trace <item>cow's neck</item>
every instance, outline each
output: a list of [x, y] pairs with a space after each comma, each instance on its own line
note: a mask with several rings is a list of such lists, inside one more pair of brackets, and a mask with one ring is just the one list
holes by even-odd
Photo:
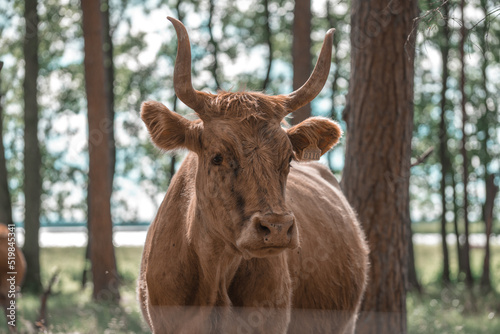
[[230, 283], [234, 276], [241, 261], [242, 256], [237, 253], [219, 236], [207, 227], [214, 226], [215, 222], [210, 221], [211, 217], [197, 204], [188, 211], [193, 213], [188, 220], [188, 235], [190, 248], [196, 254], [197, 260], [199, 283], [196, 303], [203, 306], [226, 306], [231, 304], [227, 292]]

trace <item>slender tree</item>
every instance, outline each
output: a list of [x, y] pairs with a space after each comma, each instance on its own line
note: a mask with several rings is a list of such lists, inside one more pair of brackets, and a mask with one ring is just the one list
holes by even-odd
[[[422, 285], [421, 285], [417, 275], [415, 259], [413, 238], [412, 221], [410, 215], [408, 215], [408, 220], [406, 224], [407, 232], [408, 256], [408, 264], [407, 287], [407, 291], [416, 291], [421, 294], [423, 291]], [[419, 157], [416, 161], [411, 167], [413, 167], [421, 163], [433, 152], [433, 148], [425, 152], [423, 156]]]
[[114, 131], [114, 123], [115, 113], [114, 102], [115, 98], [114, 91], [114, 81], [115, 77], [113, 43], [113, 33], [110, 18], [110, 0], [102, 0], [101, 10], [103, 27], [102, 31], [103, 35], [103, 39], [105, 76], [105, 85], [108, 108], [108, 123], [106, 126], [108, 131], [108, 135], [110, 154], [110, 186], [112, 191], [113, 185], [113, 181], [115, 172], [116, 150]]
[[[108, 132], [110, 164], [110, 191], [112, 194], [113, 188], [113, 181], [115, 172], [116, 158], [116, 149], [114, 131], [114, 118], [115, 114], [114, 107], [114, 102], [115, 98], [114, 91], [114, 81], [115, 75], [114, 66], [112, 29], [110, 19], [110, 0], [102, 0], [101, 7], [101, 11], [103, 27], [102, 31], [103, 35], [103, 42], [105, 77], [105, 84], [107, 107], [108, 113], [106, 123], [104, 126], [105, 130]], [[87, 281], [88, 262], [90, 261], [90, 252], [92, 240], [89, 237], [87, 244], [85, 255], [85, 264], [82, 276], [82, 288], [84, 287]], [[87, 207], [90, 208], [90, 191], [88, 191], [87, 202]], [[88, 220], [90, 220], [90, 210], [87, 210]], [[87, 228], [90, 229], [90, 224]]]
[[453, 195], [452, 194], [453, 210], [453, 224], [456, 242], [457, 251], [458, 259], [458, 274], [459, 278], [462, 273], [465, 273], [464, 256], [463, 248], [461, 244], [458, 219], [459, 203], [458, 204], [457, 187], [458, 183], [457, 182], [458, 176], [453, 172], [451, 172], [451, 176]]
[[497, 186], [494, 181], [495, 176], [492, 174], [488, 174], [486, 181], [486, 196], [485, 203], [483, 207], [483, 218], [485, 222], [485, 230], [486, 238], [485, 253], [483, 261], [483, 270], [481, 278], [481, 287], [484, 292], [488, 292], [492, 291], [491, 277], [490, 268], [490, 259], [491, 255], [490, 238], [492, 233], [493, 221], [493, 216], [494, 202], [499, 190], [498, 184]]
[[273, 59], [273, 49], [272, 36], [270, 23], [269, 0], [263, 0], [264, 11], [265, 19], [265, 36], [268, 49], [268, 64], [266, 72], [266, 76], [263, 82], [262, 86], [262, 90], [265, 91], [269, 83], [271, 70]]
[[406, 244], [409, 215], [409, 185], [413, 112], [414, 48], [415, 36], [412, 32], [417, 11], [417, 0], [401, 1], [373, 0], [368, 7], [362, 0], [353, 0], [351, 6], [351, 75], [347, 104], [343, 114], [347, 124], [346, 155], [342, 186], [344, 192], [356, 211], [363, 227], [371, 250], [369, 280], [357, 326], [357, 333], [407, 333], [406, 311], [406, 284], [408, 249]]
[[[338, 47], [340, 39], [340, 32], [338, 31], [334, 34], [333, 41], [333, 63], [335, 64], [335, 68], [333, 78], [331, 84], [331, 93], [332, 91], [331, 102], [330, 117], [334, 120], [337, 116], [335, 110], [335, 93], [337, 89], [338, 80], [340, 76], [339, 67], [340, 63], [338, 53]], [[337, 23], [334, 17], [331, 1], [329, 0], [325, 3], [326, 16], [329, 28], [335, 28]], [[333, 152], [331, 149], [327, 154], [327, 160], [329, 168], [332, 172], [340, 172], [334, 170], [332, 162], [332, 156]]]
[[[176, 168], [175, 167], [177, 159], [178, 158], [176, 153], [172, 151], [171, 155], [170, 166], [170, 173], [168, 181], [168, 185], [169, 185], [176, 172]], [[177, 14], [178, 19], [182, 22], [183, 22], [184, 18], [184, 14], [181, 10], [181, 4], [182, 0], [178, 0], [176, 3], [175, 7]], [[178, 99], [177, 95], [174, 95], [173, 110], [177, 110]]]
[[5, 157], [5, 153], [3, 139], [3, 95], [1, 89], [1, 70], [3, 66], [3, 62], [0, 61], [0, 221], [8, 225], [13, 223], [12, 214], [12, 209], [11, 200], [8, 182], [6, 161]]
[[91, 244], [90, 254], [94, 287], [93, 296], [94, 300], [119, 301], [118, 277], [112, 238], [112, 226], [110, 202], [111, 192], [110, 158], [108, 118], [109, 115], [105, 81], [106, 76], [105, 71], [103, 45], [103, 26], [99, 0], [81, 0], [83, 16], [85, 83], [87, 97], [89, 129], [89, 195], [90, 199], [89, 218], [89, 228]]
[[[441, 180], [440, 184], [441, 206], [441, 230], [442, 240], [443, 268], [442, 279], [444, 284], [450, 284], [450, 268], [448, 247], [446, 239], [447, 233], [446, 227], [447, 223], [446, 214], [447, 210], [446, 189], [446, 179], [450, 171], [449, 163], [447, 143], [448, 142], [446, 116], [447, 100], [446, 96], [448, 77], [449, 77], [448, 64], [449, 45], [450, 31], [448, 23], [449, 7], [449, 3], [445, 2], [442, 7], [443, 13], [443, 19], [444, 23], [443, 28], [443, 40], [440, 46], [442, 65], [441, 88], [440, 114], [439, 137], [439, 155], [441, 167]], [[457, 243], [457, 249], [459, 249], [459, 245]]]
[[460, 59], [461, 63], [460, 82], [461, 102], [462, 124], [461, 131], [462, 135], [461, 146], [463, 186], [463, 206], [462, 204], [465, 237], [464, 250], [465, 279], [467, 287], [472, 288], [473, 280], [470, 264], [469, 228], [469, 217], [468, 219], [469, 207], [468, 186], [469, 176], [467, 146], [467, 139], [466, 126], [468, 119], [466, 109], [466, 103], [467, 99], [465, 91], [465, 83], [466, 79], [465, 70], [465, 41], [467, 37], [464, 18], [465, 4], [465, 0], [461, 0], [460, 4], [461, 14], [461, 20], [460, 33], [461, 37], [460, 42]]
[[[338, 53], [340, 38], [341, 34], [339, 32], [335, 32], [333, 39], [333, 62], [336, 66], [331, 84], [331, 88], [332, 94], [331, 103], [330, 117], [335, 118], [336, 116], [334, 98], [335, 100], [335, 93], [337, 89], [338, 80], [340, 77], [339, 65], [340, 67], [339, 51]], [[333, 6], [330, 0], [326, 1], [326, 14], [329, 28], [335, 28], [336, 24], [337, 23], [333, 13]]]
[[410, 291], [414, 290], [422, 294], [423, 289], [418, 277], [416, 269], [413, 238], [412, 223], [410, 215], [409, 220], [407, 224], [408, 244], [408, 269], [407, 286], [407, 290]]
[[41, 168], [41, 157], [38, 136], [38, 123], [39, 117], [38, 113], [37, 88], [38, 75], [39, 71], [38, 52], [39, 41], [38, 36], [38, 25], [37, 0], [26, 0], [24, 14], [26, 29], [24, 40], [25, 76], [23, 85], [24, 93], [24, 121], [25, 125], [24, 138], [25, 143], [24, 152], [24, 184], [25, 206], [25, 219], [24, 223], [25, 231], [25, 241], [23, 249], [27, 265], [29, 269], [26, 273], [24, 287], [28, 290], [35, 292], [41, 291], [42, 287], [40, 277], [40, 254], [39, 239], [41, 196], [42, 185], [40, 172]]
[[[293, 64], [293, 89], [295, 90], [301, 87], [306, 82], [310, 75], [312, 70], [311, 43], [311, 0], [295, 0], [293, 27], [292, 60]], [[300, 123], [311, 115], [311, 107], [309, 103], [307, 105], [295, 111], [291, 120], [292, 125]]]
[[[169, 186], [171, 182], [173, 177], [174, 177], [176, 170], [175, 166], [176, 164], [177, 158], [177, 154], [175, 153], [171, 153], [170, 168], [170, 173], [168, 183]], [[175, 95], [174, 97], [173, 110], [175, 110], [177, 109], [178, 97]], [[181, 17], [181, 15], [178, 16]]]
[[483, 261], [483, 270], [480, 283], [481, 287], [484, 292], [488, 292], [492, 291], [491, 275], [490, 270], [491, 255], [490, 238], [493, 226], [493, 216], [494, 204], [499, 188], [495, 183], [495, 175], [490, 172], [490, 165], [493, 159], [489, 150], [488, 146], [491, 139], [490, 134], [490, 128], [494, 128], [497, 123], [495, 108], [488, 107], [488, 100], [491, 100], [493, 107], [497, 105], [491, 97], [488, 87], [489, 82], [487, 69], [488, 65], [488, 47], [486, 38], [490, 23], [487, 18], [488, 12], [488, 2], [485, 0], [480, 0], [480, 6], [484, 16], [483, 24], [479, 32], [479, 45], [482, 57], [481, 72], [481, 89], [484, 92], [480, 108], [483, 113], [478, 122], [478, 130], [483, 132], [481, 143], [481, 158], [484, 168], [485, 200], [483, 206], [483, 218], [485, 225], [485, 234], [486, 238], [485, 253]]
[[215, 6], [215, 0], [209, 0], [209, 12], [208, 29], [210, 37], [210, 44], [211, 52], [213, 56], [213, 63], [211, 67], [211, 71], [216, 85], [216, 90], [221, 88], [218, 78], [219, 63], [218, 62], [218, 51], [219, 49], [218, 44], [214, 37], [213, 32], [213, 26]]

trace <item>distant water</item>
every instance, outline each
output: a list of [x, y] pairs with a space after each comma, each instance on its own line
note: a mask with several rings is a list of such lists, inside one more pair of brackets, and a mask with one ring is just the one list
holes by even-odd
[[[87, 244], [87, 229], [84, 227], [73, 227], [69, 228], [65, 227], [60, 227], [56, 228], [50, 227], [41, 227], [40, 229], [39, 242], [41, 247], [85, 247]], [[147, 226], [142, 226], [138, 227], [114, 227], [113, 242], [116, 247], [123, 246], [135, 246], [142, 247], [145, 243], [147, 231]], [[16, 231], [17, 242], [20, 246], [24, 245], [24, 228], [17, 228]]]
[[[41, 227], [39, 241], [41, 247], [85, 247], [87, 243], [87, 229], [84, 227], [60, 227], [56, 228], [52, 227]], [[142, 247], [145, 243], [147, 231], [147, 226], [129, 227], [120, 226], [114, 228], [113, 242], [116, 247], [123, 246], [131, 246]], [[436, 233], [430, 234], [413, 234], [413, 243], [421, 245], [436, 245], [441, 243], [441, 235]], [[471, 247], [484, 247], [486, 239], [485, 234], [471, 234], [469, 239]], [[20, 246], [24, 245], [24, 228], [17, 228], [17, 241]], [[492, 236], [490, 241], [492, 245], [500, 245], [500, 235]], [[456, 240], [455, 235], [450, 234], [446, 236], [448, 244], [455, 244]]]

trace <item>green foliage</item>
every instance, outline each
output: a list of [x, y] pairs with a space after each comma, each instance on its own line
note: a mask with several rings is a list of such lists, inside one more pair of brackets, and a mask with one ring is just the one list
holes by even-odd
[[[498, 9], [494, 1], [484, 0], [467, 1], [465, 22], [461, 21], [458, 1], [448, 1], [450, 8], [449, 14], [444, 13], [444, 1], [419, 1], [422, 11], [416, 48], [415, 73], [415, 111], [414, 134], [412, 144], [414, 157], [419, 156], [430, 147], [434, 147], [434, 153], [421, 164], [412, 168], [411, 191], [411, 202], [413, 209], [413, 218], [418, 221], [430, 221], [439, 219], [440, 215], [439, 183], [441, 178], [441, 163], [439, 159], [439, 126], [441, 109], [442, 73], [441, 53], [447, 48], [449, 52], [447, 64], [449, 75], [447, 82], [445, 108], [447, 147], [447, 155], [451, 163], [451, 175], [445, 176], [447, 181], [447, 220], [451, 221], [456, 214], [461, 215], [461, 210], [455, 212], [456, 206], [463, 207], [462, 166], [462, 157], [460, 151], [462, 136], [461, 132], [462, 120], [461, 112], [460, 75], [461, 67], [459, 59], [460, 37], [460, 28], [464, 23], [468, 30], [465, 43], [465, 84], [467, 119], [466, 128], [467, 140], [466, 144], [469, 174], [469, 219], [474, 222], [482, 221], [482, 207], [485, 201], [484, 182], [487, 173], [496, 175], [496, 184], [500, 184], [500, 164], [491, 162], [500, 158], [499, 117], [500, 113], [498, 104], [492, 96], [497, 96], [500, 89], [500, 77], [493, 73], [498, 72], [497, 51], [500, 47], [500, 25], [496, 18]], [[444, 24], [446, 18], [450, 29], [450, 39], [444, 39]], [[457, 185], [453, 187], [451, 177], [457, 181]], [[452, 193], [457, 197], [453, 204]]]

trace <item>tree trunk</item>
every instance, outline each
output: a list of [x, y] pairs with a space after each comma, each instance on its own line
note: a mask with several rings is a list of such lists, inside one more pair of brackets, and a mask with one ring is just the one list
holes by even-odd
[[209, 0], [209, 12], [208, 29], [210, 37], [210, 44], [211, 52], [214, 58], [211, 70], [216, 86], [217, 91], [221, 88], [218, 78], [218, 48], [219, 50], [218, 44], [215, 39], [213, 35], [213, 17], [215, 6], [214, 0]]
[[102, 0], [103, 8], [102, 12], [104, 51], [105, 83], [106, 92], [108, 107], [108, 122], [107, 127], [110, 153], [110, 183], [111, 191], [112, 193], [113, 181], [115, 172], [116, 150], [114, 131], [114, 115], [115, 117], [114, 102], [115, 98], [114, 93], [114, 77], [115, 79], [114, 62], [113, 41], [110, 20], [110, 0]]
[[411, 218], [408, 223], [408, 252], [409, 250], [408, 257], [408, 267], [407, 290], [410, 291], [414, 290], [418, 292], [418, 293], [422, 293], [422, 287], [418, 279], [416, 268], [414, 252], [413, 235], [412, 228], [411, 223], [412, 225]]
[[349, 201], [353, 206], [365, 231], [370, 250], [370, 264], [369, 281], [357, 326], [357, 333], [407, 333], [406, 310], [406, 284], [408, 252], [407, 239], [407, 224], [409, 220], [409, 185], [412, 129], [413, 125], [414, 35], [410, 35], [413, 28], [413, 20], [417, 14], [417, 1], [404, 1], [391, 2], [383, 0], [372, 0], [369, 6], [361, 0], [353, 0], [351, 12], [351, 78], [344, 118], [347, 124], [346, 155], [342, 187]]
[[446, 190], [446, 178], [449, 172], [449, 166], [447, 152], [448, 152], [447, 143], [448, 138], [447, 133], [446, 114], [447, 98], [446, 100], [447, 82], [449, 74], [448, 69], [448, 61], [449, 47], [448, 43], [450, 36], [448, 21], [449, 4], [447, 2], [443, 4], [443, 20], [444, 18], [443, 34], [444, 40], [441, 46], [442, 65], [441, 96], [441, 101], [440, 106], [441, 110], [439, 130], [439, 137], [440, 147], [439, 154], [441, 166], [441, 181], [440, 185], [441, 205], [442, 212], [441, 217], [442, 252], [443, 254], [443, 269], [442, 280], [445, 285], [450, 283], [450, 268], [448, 247], [446, 239], [447, 234], [446, 227], [447, 223], [446, 216], [447, 209]]
[[[105, 127], [108, 133], [110, 162], [110, 191], [112, 194], [113, 188], [113, 181], [115, 172], [116, 158], [116, 148], [114, 134], [114, 102], [115, 98], [114, 93], [114, 78], [113, 43], [110, 19], [110, 15], [109, 0], [102, 0], [102, 4], [101, 11], [103, 27], [102, 31], [103, 35], [104, 66], [105, 68], [105, 87], [107, 99], [107, 105], [108, 115]], [[86, 285], [88, 268], [88, 262], [90, 259], [91, 240], [90, 225], [88, 225], [89, 236], [85, 254], [85, 261], [81, 284], [82, 288]], [[88, 222], [90, 219], [90, 198], [87, 196]], [[88, 187], [88, 195], [90, 194], [90, 190]]]
[[273, 59], [273, 46], [271, 38], [272, 36], [270, 24], [269, 1], [267, 0], [263, 0], [264, 12], [265, 17], [266, 19], [265, 28], [266, 40], [268, 48], [268, 64], [266, 72], [266, 76], [263, 82], [262, 86], [262, 90], [265, 91], [266, 90], [270, 80], [270, 76]]
[[[333, 37], [333, 62], [336, 66], [334, 74], [331, 85], [331, 93], [332, 91], [331, 101], [330, 118], [334, 119], [338, 118], [335, 108], [335, 93], [337, 90], [337, 86], [338, 80], [340, 76], [339, 71], [339, 62], [338, 47], [340, 39], [340, 35], [339, 32], [336, 32]], [[333, 6], [330, 0], [326, 1], [326, 16], [328, 23], [328, 28], [335, 28], [337, 24], [334, 18], [333, 10]], [[327, 152], [327, 161], [329, 169], [334, 173], [339, 173], [341, 170], [335, 170], [331, 160], [333, 155], [333, 151], [331, 150]]]
[[[293, 27], [292, 58], [293, 66], [293, 90], [300, 88], [308, 79], [312, 71], [311, 43], [311, 39], [310, 35], [311, 31], [311, 4], [310, 0], [295, 0]], [[296, 125], [311, 116], [311, 107], [309, 102], [308, 104], [292, 113], [291, 124]]]
[[[175, 166], [176, 164], [177, 158], [177, 154], [175, 153], [171, 153], [170, 170], [170, 174], [167, 186], [169, 186], [175, 174], [176, 170]], [[173, 106], [173, 110], [176, 110], [177, 108], [178, 98], [175, 94], [174, 99]], [[181, 17], [180, 14], [179, 17]]]
[[498, 192], [499, 188], [494, 182], [494, 175], [489, 174], [486, 179], [486, 198], [483, 213], [483, 217], [485, 221], [486, 232], [486, 239], [485, 254], [483, 262], [483, 271], [481, 279], [481, 287], [483, 291], [488, 292], [492, 290], [490, 271], [490, 237], [492, 232], [493, 218], [493, 211], [495, 198]]
[[464, 268], [464, 264], [462, 246], [460, 242], [460, 235], [458, 225], [458, 210], [459, 204], [458, 206], [457, 189], [457, 183], [456, 178], [458, 177], [452, 170], [451, 174], [452, 178], [453, 198], [453, 207], [454, 217], [453, 221], [454, 229], [456, 240], [457, 253], [458, 265], [458, 277], [460, 278], [461, 274], [465, 272]]
[[[0, 221], [7, 225], [13, 224], [12, 213], [12, 207], [10, 194], [8, 182], [6, 161], [5, 154], [3, 139], [3, 106], [2, 102], [3, 98], [2, 91], [0, 90]], [[3, 62], [0, 61], [0, 88], [1, 90], [1, 70], [3, 66]]]
[[24, 151], [24, 184], [25, 206], [25, 241], [23, 250], [29, 270], [27, 270], [24, 285], [25, 289], [34, 292], [38, 292], [42, 291], [42, 287], [40, 277], [40, 255], [39, 238], [40, 218], [41, 196], [42, 185], [40, 172], [41, 168], [41, 157], [38, 138], [38, 121], [37, 80], [39, 71], [38, 54], [38, 23], [37, 0], [26, 0], [24, 14], [26, 25], [26, 32], [24, 40], [25, 75], [23, 86], [24, 92], [24, 119], [25, 125], [24, 140], [25, 144]]
[[90, 199], [89, 228], [91, 244], [90, 249], [90, 254], [94, 287], [93, 292], [93, 299], [114, 302], [119, 301], [118, 278], [112, 236], [112, 224], [110, 208], [111, 186], [109, 135], [109, 124], [107, 124], [109, 114], [105, 82], [106, 76], [105, 72], [102, 33], [102, 19], [99, 0], [82, 0], [81, 4], [83, 15], [85, 82], [88, 106], [89, 136], [89, 195]]
[[464, 250], [465, 280], [467, 287], [472, 288], [473, 284], [473, 279], [471, 271], [470, 262], [469, 228], [468, 209], [468, 180], [469, 176], [468, 165], [468, 158], [466, 145], [467, 141], [467, 135], [465, 129], [467, 121], [465, 86], [465, 45], [466, 33], [464, 15], [465, 0], [461, 0], [460, 6], [461, 8], [461, 21], [462, 21], [460, 30], [461, 34], [460, 49], [461, 71], [460, 89], [461, 93], [462, 127], [461, 153], [463, 162], [462, 164], [463, 186], [463, 208], [464, 230], [465, 237]]
[[[498, 187], [495, 183], [495, 176], [489, 173], [489, 168], [492, 160], [492, 156], [488, 149], [489, 142], [491, 141], [490, 133], [490, 129], [495, 129], [497, 124], [495, 108], [489, 108], [487, 102], [491, 96], [488, 89], [488, 56], [489, 50], [486, 38], [490, 23], [484, 20], [482, 29], [479, 33], [479, 45], [482, 55], [482, 64], [481, 68], [482, 76], [482, 89], [484, 93], [483, 102], [482, 102], [484, 113], [478, 122], [478, 130], [484, 133], [483, 139], [481, 141], [481, 158], [484, 169], [485, 195], [485, 201], [483, 207], [483, 218], [485, 225], [485, 235], [486, 239], [485, 254], [483, 261], [483, 270], [480, 283], [482, 291], [486, 293], [493, 290], [490, 273], [490, 256], [491, 252], [490, 245], [490, 238], [492, 231], [494, 204], [496, 196], [498, 192]], [[481, 0], [480, 2], [484, 17], [488, 16], [488, 4], [487, 0]], [[497, 103], [493, 102], [494, 106]]]

